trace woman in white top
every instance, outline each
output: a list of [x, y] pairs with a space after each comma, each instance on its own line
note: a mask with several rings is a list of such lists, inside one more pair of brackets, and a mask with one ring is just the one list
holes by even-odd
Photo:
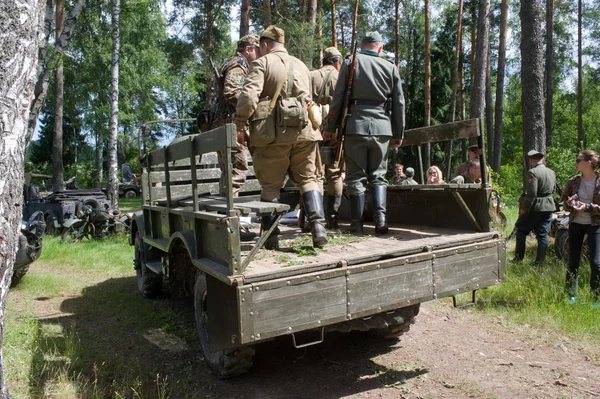
[[566, 278], [571, 303], [575, 303], [577, 299], [578, 281], [578, 270], [581, 258], [581, 251], [584, 238], [587, 233], [588, 238], [591, 273], [590, 289], [594, 298], [593, 307], [600, 309], [600, 179], [597, 170], [600, 166], [600, 160], [598, 154], [592, 150], [585, 150], [578, 155], [576, 161], [576, 168], [581, 174], [570, 179], [567, 183], [562, 195], [565, 210], [569, 211], [569, 265]]

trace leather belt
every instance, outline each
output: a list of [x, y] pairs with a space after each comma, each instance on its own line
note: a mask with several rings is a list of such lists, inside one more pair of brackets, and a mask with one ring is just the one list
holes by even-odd
[[351, 106], [365, 106], [380, 107], [384, 107], [386, 103], [386, 101], [374, 100], [370, 100], [358, 99], [356, 100], [351, 100], [350, 103]]

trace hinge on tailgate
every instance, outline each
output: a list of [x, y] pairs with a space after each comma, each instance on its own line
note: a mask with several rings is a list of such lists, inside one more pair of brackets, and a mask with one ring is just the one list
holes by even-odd
[[456, 308], [462, 308], [472, 306], [474, 303], [475, 305], [476, 297], [476, 290], [472, 290], [474, 291], [471, 291], [472, 295], [471, 301], [464, 304], [458, 305], [457, 304], [456, 296], [454, 295], [452, 295], [453, 302], [453, 306]]

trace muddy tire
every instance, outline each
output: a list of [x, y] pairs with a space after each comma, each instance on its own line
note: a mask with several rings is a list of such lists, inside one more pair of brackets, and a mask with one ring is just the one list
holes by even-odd
[[14, 271], [14, 272], [11, 279], [11, 283], [10, 287], [15, 287], [26, 274], [27, 273], [29, 269], [29, 265], [28, 265]]
[[127, 190], [124, 195], [125, 198], [128, 199], [133, 199], [137, 198], [137, 195], [135, 191], [133, 190]]
[[224, 379], [231, 378], [242, 374], [248, 371], [252, 366], [255, 352], [254, 348], [247, 346], [240, 347], [232, 350], [212, 351], [210, 345], [208, 334], [208, 321], [207, 290], [206, 275], [202, 272], [198, 271], [196, 275], [196, 280], [194, 292], [195, 317], [201, 345], [205, 360], [207, 365], [213, 374], [219, 378]]
[[554, 242], [555, 248], [555, 253], [558, 258], [567, 261], [569, 260], [569, 233], [567, 229], [562, 229], [557, 231]]
[[134, 260], [134, 267], [136, 271], [137, 286], [140, 293], [146, 298], [156, 298], [162, 291], [162, 276], [155, 273], [146, 267], [144, 254], [145, 246], [143, 243], [139, 232], [138, 232], [135, 239]]

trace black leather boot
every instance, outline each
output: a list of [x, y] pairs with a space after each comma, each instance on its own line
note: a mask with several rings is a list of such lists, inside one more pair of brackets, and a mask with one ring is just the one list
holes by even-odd
[[328, 195], [327, 204], [327, 220], [326, 229], [338, 229], [338, 210], [341, 205], [342, 195]]
[[513, 262], [520, 262], [523, 260], [525, 252], [526, 242], [526, 235], [517, 231], [516, 236], [515, 253], [515, 257], [513, 258]]
[[384, 234], [388, 233], [388, 227], [386, 217], [386, 204], [387, 186], [383, 185], [377, 185], [370, 188], [372, 202], [373, 214], [373, 221], [375, 225], [375, 230], [376, 234]]
[[[280, 233], [279, 227], [276, 227], [266, 241], [265, 240], [264, 248], [270, 250], [279, 249], [278, 242], [278, 236]], [[273, 224], [278, 217], [274, 215], [267, 216], [261, 216], [261, 229], [263, 234], [270, 229]], [[261, 199], [261, 201], [266, 202], [277, 202], [275, 201], [269, 201]]]
[[302, 195], [305, 211], [310, 228], [313, 240], [313, 247], [321, 248], [328, 242], [327, 235], [324, 225], [325, 220], [324, 215], [322, 194], [318, 191], [315, 190], [306, 192]]
[[365, 202], [365, 197], [364, 193], [354, 195], [350, 195], [351, 218], [351, 222], [350, 226], [347, 231], [353, 234], [360, 235], [364, 234], [363, 231], [363, 214]]

